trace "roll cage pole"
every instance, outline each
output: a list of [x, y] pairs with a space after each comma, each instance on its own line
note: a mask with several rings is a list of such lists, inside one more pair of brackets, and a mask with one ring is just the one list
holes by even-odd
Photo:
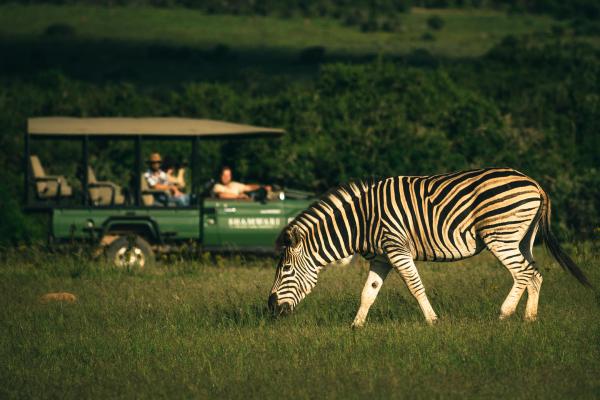
[[27, 206], [29, 205], [29, 187], [30, 173], [29, 169], [30, 157], [30, 151], [29, 134], [26, 126], [25, 130], [24, 149], [25, 156], [23, 161], [24, 171], [24, 205]]
[[190, 166], [191, 170], [191, 193], [197, 195], [196, 191], [198, 187], [198, 182], [199, 173], [197, 170], [197, 162], [199, 142], [200, 138], [197, 136], [192, 139], [192, 150]]
[[135, 169], [134, 188], [134, 200], [136, 208], [141, 206], [141, 193], [142, 161], [142, 138], [140, 134], [135, 137]]
[[[199, 195], [198, 191], [202, 190], [199, 170], [199, 144], [202, 139], [228, 139], [266, 137], [277, 137], [285, 133], [283, 129], [247, 125], [207, 119], [199, 119], [172, 117], [154, 117], [140, 118], [126, 117], [86, 118], [52, 116], [28, 118], [25, 128], [23, 169], [23, 201], [26, 208], [48, 209], [61, 202], [60, 184], [55, 201], [42, 204], [38, 203], [38, 193], [31, 189], [34, 182], [32, 178], [31, 153], [32, 140], [38, 138], [68, 139], [81, 140], [81, 161], [83, 169], [80, 179], [82, 192], [80, 196], [73, 196], [73, 202], [67, 202], [66, 206], [74, 206], [75, 202], [84, 207], [96, 206], [91, 203], [89, 189], [95, 187], [89, 180], [90, 142], [97, 138], [122, 138], [134, 141], [134, 162], [136, 171], [131, 175], [135, 180], [128, 186], [132, 191], [127, 202], [132, 202], [135, 207], [142, 207], [142, 180], [144, 165], [142, 157], [142, 136], [161, 139], [179, 139], [188, 140], [191, 145], [190, 180], [192, 194]], [[111, 201], [114, 204], [114, 193]], [[36, 197], [35, 205], [32, 197]]]
[[82, 161], [83, 165], [82, 176], [82, 194], [83, 206], [90, 206], [89, 199], [89, 195], [88, 191], [89, 183], [88, 179], [89, 159], [89, 138], [86, 134], [82, 139]]

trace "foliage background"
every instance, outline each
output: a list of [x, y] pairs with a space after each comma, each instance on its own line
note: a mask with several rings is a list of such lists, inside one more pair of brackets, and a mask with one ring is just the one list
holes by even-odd
[[[481, 56], [456, 58], [437, 55], [420, 47], [402, 55], [370, 54], [326, 57], [326, 48], [312, 47], [282, 56], [274, 50], [257, 50], [243, 55], [220, 43], [206, 51], [164, 43], [94, 42], [81, 36], [68, 24], [51, 24], [38, 36], [0, 36], [0, 45], [7, 57], [0, 61], [0, 165], [4, 178], [0, 185], [1, 243], [8, 244], [43, 238], [43, 219], [25, 215], [21, 212], [23, 131], [28, 116], [53, 115], [80, 116], [179, 116], [218, 119], [285, 128], [288, 133], [282, 140], [202, 142], [200, 178], [214, 177], [220, 164], [232, 165], [238, 178], [320, 191], [347, 180], [378, 176], [432, 174], [467, 168], [508, 165], [537, 179], [553, 198], [556, 227], [563, 238], [590, 238], [598, 235], [600, 192], [599, 156], [600, 140], [600, 54], [594, 40], [596, 22], [594, 2], [572, 2], [567, 10], [552, 2], [514, 2], [508, 11], [556, 13], [559, 7], [568, 21], [554, 24], [548, 31], [506, 37]], [[92, 145], [92, 163], [100, 177], [128, 186], [133, 162], [132, 143], [99, 142]], [[77, 161], [82, 157], [78, 143], [60, 142], [51, 147], [41, 142], [32, 144], [32, 151], [40, 155], [52, 174], [65, 174], [77, 188]], [[411, 11], [409, 5], [445, 7], [499, 7], [494, 2], [381, 2], [359, 2], [358, 11], [389, 10], [389, 15], [400, 18]], [[274, 2], [215, 1], [183, 4], [201, 7], [206, 13], [261, 14], [257, 9], [261, 4], [280, 18]], [[347, 20], [335, 10], [349, 10], [344, 1], [318, 2], [327, 11], [311, 11], [313, 2], [294, 2], [289, 10]], [[189, 159], [189, 144], [146, 143], [144, 152], [156, 149], [177, 159]], [[86, 59], [86, 49], [94, 48], [94, 69], [72, 68]], [[226, 72], [199, 77], [184, 72], [201, 67]], [[124, 53], [134, 53], [128, 63], [112, 69], [112, 63]], [[440, 29], [439, 38], [446, 28], [439, 21], [431, 24], [431, 30]], [[161, 69], [165, 59], [177, 70]], [[584, 34], [576, 27], [589, 26]]]

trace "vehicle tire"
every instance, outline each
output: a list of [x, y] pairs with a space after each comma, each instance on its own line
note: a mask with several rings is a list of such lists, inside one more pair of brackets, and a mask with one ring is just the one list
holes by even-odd
[[139, 236], [121, 236], [113, 241], [108, 247], [106, 251], [106, 255], [109, 262], [119, 268], [129, 269], [136, 268], [142, 269], [149, 266], [153, 265], [155, 261], [155, 257], [154, 252], [148, 242]]

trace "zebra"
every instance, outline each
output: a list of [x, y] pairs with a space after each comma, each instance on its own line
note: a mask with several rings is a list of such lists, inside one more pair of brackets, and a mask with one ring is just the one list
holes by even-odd
[[510, 168], [486, 168], [429, 176], [398, 176], [381, 180], [359, 181], [342, 185], [330, 191], [302, 212], [283, 229], [275, 244], [281, 254], [276, 270], [275, 278], [268, 300], [268, 308], [276, 315], [290, 313], [316, 285], [319, 271], [327, 264], [357, 253], [370, 261], [369, 273], [361, 294], [360, 305], [351, 327], [358, 328], [364, 326], [368, 312], [389, 272], [394, 269], [400, 274], [413, 297], [417, 300], [427, 323], [434, 324], [438, 318], [429, 301], [414, 261], [454, 261], [474, 256], [486, 248], [506, 267], [513, 277], [513, 284], [500, 309], [500, 319], [513, 315], [525, 289], [528, 293], [524, 318], [528, 321], [536, 320], [542, 277], [531, 252], [538, 228], [553, 257], [582, 284], [591, 286], [584, 274], [560, 246], [550, 228], [551, 205], [549, 197], [537, 182], [518, 171]]

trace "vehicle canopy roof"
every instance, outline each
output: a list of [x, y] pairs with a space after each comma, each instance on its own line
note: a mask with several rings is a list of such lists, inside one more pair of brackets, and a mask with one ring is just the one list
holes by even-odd
[[32, 136], [60, 136], [64, 137], [101, 136], [119, 137], [126, 136], [144, 136], [182, 138], [201, 137], [215, 138], [244, 137], [275, 137], [280, 136], [286, 131], [282, 129], [262, 127], [205, 119], [199, 119], [172, 117], [149, 117], [143, 118], [121, 117], [79, 118], [71, 117], [55, 117], [37, 117], [28, 119], [28, 134]]

